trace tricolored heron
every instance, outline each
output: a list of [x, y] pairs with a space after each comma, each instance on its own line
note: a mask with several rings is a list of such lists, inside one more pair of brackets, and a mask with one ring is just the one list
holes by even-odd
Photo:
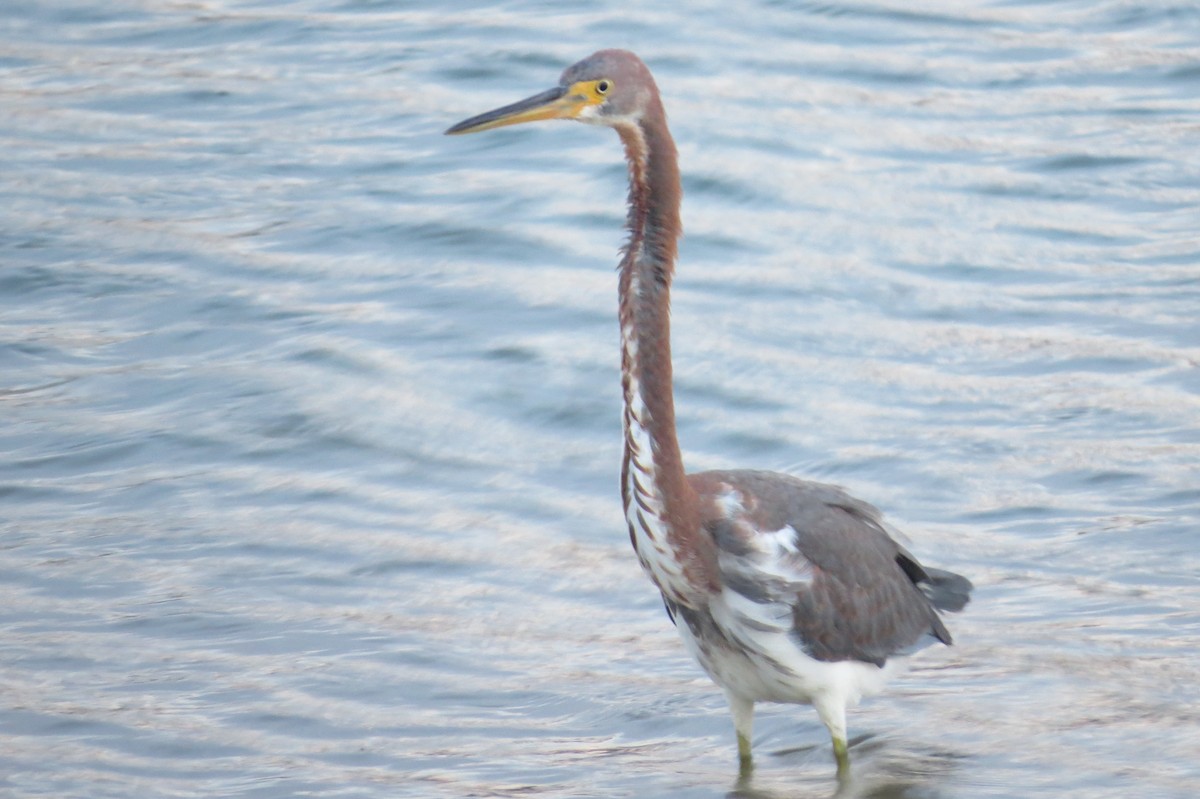
[[657, 587], [686, 646], [726, 696], [732, 711], [742, 771], [750, 769], [753, 706], [756, 701], [811, 703], [831, 734], [839, 775], [848, 774], [846, 710], [863, 696], [880, 690], [896, 657], [931, 642], [952, 643], [938, 610], [960, 610], [968, 600], [971, 583], [959, 575], [924, 567], [892, 538], [877, 509], [836, 487], [765, 471], [714, 471], [685, 475], [675, 427], [669, 332], [669, 294], [680, 233], [681, 186], [676, 151], [655, 81], [641, 59], [626, 50], [602, 50], [566, 69], [555, 88], [453, 125], [446, 134], [462, 134], [544, 119], [571, 119], [615, 128], [623, 143], [629, 168], [628, 239], [620, 265], [619, 288], [624, 445], [621, 490], [629, 533], [642, 567]]

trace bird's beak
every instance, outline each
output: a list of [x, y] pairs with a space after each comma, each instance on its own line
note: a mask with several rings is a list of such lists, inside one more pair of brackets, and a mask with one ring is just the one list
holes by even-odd
[[569, 87], [559, 86], [512, 104], [486, 112], [458, 123], [444, 132], [449, 135], [472, 133], [500, 127], [548, 119], [574, 119], [588, 103], [581, 94], [570, 92]]

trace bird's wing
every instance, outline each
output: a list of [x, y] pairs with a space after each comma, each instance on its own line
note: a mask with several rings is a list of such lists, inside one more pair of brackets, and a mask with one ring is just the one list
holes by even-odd
[[740, 608], [739, 619], [748, 626], [785, 625], [795, 643], [814, 659], [826, 661], [856, 660], [881, 665], [889, 658], [936, 640], [951, 644], [951, 637], [920, 585], [930, 583], [929, 573], [889, 536], [876, 510], [835, 487], [768, 472], [732, 471], [702, 473], [688, 477], [702, 498], [704, 526], [717, 545], [719, 571], [727, 597]]

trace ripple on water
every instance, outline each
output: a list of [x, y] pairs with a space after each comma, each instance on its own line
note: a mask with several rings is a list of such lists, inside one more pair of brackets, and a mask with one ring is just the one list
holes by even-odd
[[548, 86], [566, 64], [605, 42], [641, 51], [664, 89], [684, 168], [684, 240], [673, 301], [678, 423], [689, 468], [773, 467], [843, 484], [883, 508], [925, 560], [969, 574], [978, 590], [968, 612], [950, 618], [957, 646], [924, 653], [888, 695], [854, 712], [856, 795], [1192, 798], [1197, 772], [1197, 486], [1196, 171], [1197, 53], [1192, 6], [763, 3], [756, 7], [507, 7], [296, 0], [246, 8], [215, 0], [201, 7], [30, 3], [7, 13], [0, 276], [0, 655], [6, 701], [0, 712], [0, 789], [16, 796], [611, 796], [826, 795], [833, 789], [826, 736], [810, 709], [764, 707], [757, 718], [755, 777], [735, 788], [728, 717], [721, 696], [688, 660], [627, 546], [619, 502], [620, 428], [615, 282], [626, 183], [619, 145], [609, 132], [553, 124], [448, 140], [447, 124]]

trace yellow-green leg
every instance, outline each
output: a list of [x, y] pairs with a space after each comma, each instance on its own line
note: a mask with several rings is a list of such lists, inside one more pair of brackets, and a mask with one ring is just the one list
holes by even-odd
[[742, 769], [749, 769], [754, 762], [754, 758], [750, 754], [750, 739], [745, 737], [742, 733], [738, 733], [738, 763], [742, 764]]
[[833, 694], [829, 694], [815, 698], [814, 706], [831, 735], [839, 780], [843, 780], [849, 777], [850, 772], [845, 715], [846, 705], [844, 698]]
[[752, 745], [753, 701], [731, 694], [726, 694], [732, 712], [738, 746], [739, 770], [742, 775], [748, 774], [753, 768], [751, 747]]
[[837, 774], [840, 780], [849, 776], [850, 770], [850, 764], [847, 743], [844, 738], [835, 737], [832, 738], [834, 752], [837, 765]]

